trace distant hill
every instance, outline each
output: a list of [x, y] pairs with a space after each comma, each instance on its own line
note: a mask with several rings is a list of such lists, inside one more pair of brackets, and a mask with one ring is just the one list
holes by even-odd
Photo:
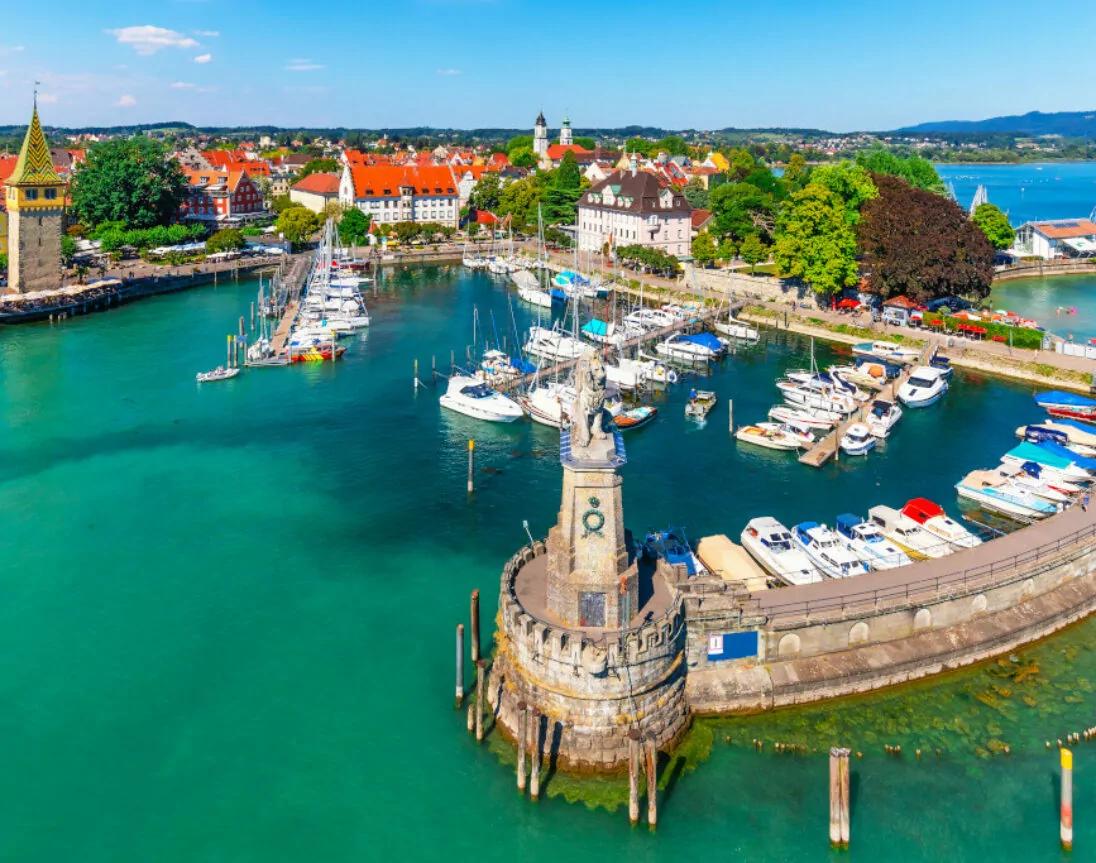
[[975, 121], [945, 121], [924, 123], [896, 130], [897, 132], [944, 133], [1015, 133], [1029, 135], [1056, 135], [1096, 139], [1096, 111], [1046, 113], [1032, 112], [1022, 115], [1004, 116]]

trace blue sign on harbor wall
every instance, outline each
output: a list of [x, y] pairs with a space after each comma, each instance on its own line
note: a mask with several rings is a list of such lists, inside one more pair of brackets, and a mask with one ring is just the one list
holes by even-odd
[[708, 651], [707, 656], [709, 661], [715, 661], [757, 657], [759, 648], [759, 631], [739, 632], [723, 634], [713, 634], [708, 636]]

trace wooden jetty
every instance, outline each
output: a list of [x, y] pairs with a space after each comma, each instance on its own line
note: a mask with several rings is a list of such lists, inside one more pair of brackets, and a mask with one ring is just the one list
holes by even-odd
[[[311, 259], [305, 255], [294, 260], [287, 272], [281, 273], [272, 287], [271, 297], [276, 309], [280, 309], [281, 313], [278, 324], [271, 339], [271, 358], [275, 360], [283, 359], [291, 332], [297, 317], [300, 301], [311, 265]], [[262, 365], [280, 364], [264, 360], [255, 364]]]
[[[858, 410], [843, 421], [832, 431], [799, 456], [798, 462], [819, 468], [835, 456], [842, 437], [853, 424], [863, 422], [871, 408], [870, 402], [861, 405]], [[905, 366], [898, 377], [885, 384], [872, 400], [880, 399], [894, 403], [898, 389], [908, 378], [913, 368], [925, 364], [934, 353], [934, 346], [931, 342], [926, 344], [917, 363]]]

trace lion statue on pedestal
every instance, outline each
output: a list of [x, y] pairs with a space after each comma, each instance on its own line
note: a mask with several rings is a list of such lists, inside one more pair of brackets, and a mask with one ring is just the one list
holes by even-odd
[[576, 397], [572, 412], [571, 432], [573, 445], [588, 447], [593, 439], [604, 439], [611, 435], [612, 418], [604, 406], [606, 390], [606, 373], [604, 365], [600, 357], [594, 354], [581, 357], [576, 366]]

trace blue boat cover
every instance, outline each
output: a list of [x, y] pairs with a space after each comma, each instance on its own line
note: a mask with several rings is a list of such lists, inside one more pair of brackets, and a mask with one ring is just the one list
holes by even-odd
[[1051, 405], [1061, 405], [1081, 407], [1096, 407], [1096, 400], [1075, 393], [1060, 391], [1050, 391], [1042, 393], [1035, 394], [1035, 400], [1040, 406]]
[[549, 292], [552, 299], [556, 301], [561, 301], [566, 302], [568, 298], [567, 294], [559, 288], [552, 287]]
[[1060, 469], [1068, 467], [1072, 459], [1061, 457], [1043, 449], [1041, 445], [1028, 442], [1023, 442], [1013, 449], [1007, 454], [1023, 462], [1032, 461], [1044, 466]]
[[537, 367], [533, 364], [525, 360], [518, 357], [512, 357], [509, 362], [511, 366], [524, 374], [531, 374], [537, 372]]
[[819, 527], [820, 526], [818, 522], [811, 521], [807, 521], [796, 525], [794, 530], [804, 534], [805, 535], [808, 531]]
[[1077, 466], [1086, 470], [1091, 471], [1096, 470], [1096, 459], [1082, 456], [1053, 441], [1046, 440], [1036, 444], [1040, 448], [1051, 454], [1073, 462]]
[[836, 526], [838, 531], [847, 536], [851, 536], [852, 528], [862, 523], [863, 519], [857, 515], [849, 513], [837, 515], [836, 522]]
[[1057, 425], [1066, 425], [1085, 432], [1089, 434], [1096, 434], [1096, 427], [1077, 420], [1058, 418], [1054, 418], [1054, 423]]
[[722, 351], [724, 347], [718, 338], [712, 334], [708, 333], [700, 333], [696, 334], [683, 336], [683, 340], [707, 347], [714, 351]]
[[1041, 477], [1042, 467], [1034, 462], [1029, 461], [1022, 464], [1022, 469], [1025, 473], [1034, 478], [1037, 479]]
[[1068, 436], [1065, 432], [1055, 429], [1051, 429], [1035, 425], [1030, 425], [1025, 428], [1025, 440], [1037, 443], [1045, 441], [1050, 441], [1064, 445], [1068, 443]]
[[591, 335], [598, 336], [608, 336], [608, 327], [607, 323], [598, 319], [592, 319], [582, 327], [582, 331]]

